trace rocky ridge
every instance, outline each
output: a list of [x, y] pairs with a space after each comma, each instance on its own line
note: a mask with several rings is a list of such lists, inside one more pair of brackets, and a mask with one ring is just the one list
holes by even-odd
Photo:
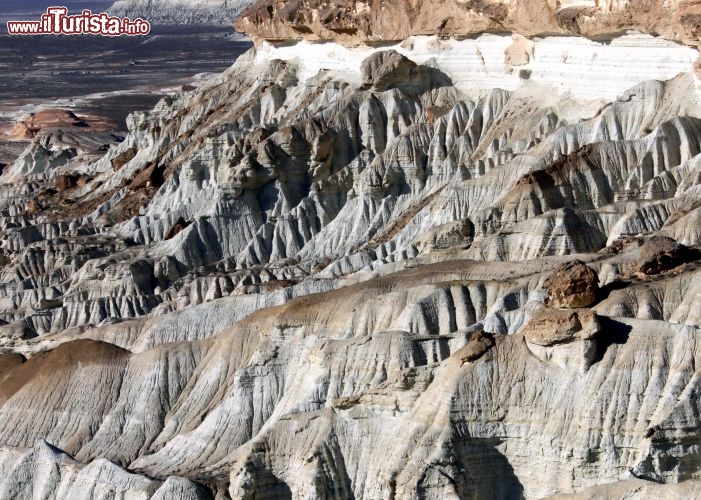
[[522, 497], [640, 491], [663, 496], [693, 491], [701, 466], [697, 452], [700, 303], [701, 113], [694, 49], [647, 35], [629, 34], [606, 43], [571, 37], [537, 38], [488, 34], [465, 41], [422, 35], [379, 47], [307, 42], [276, 44], [262, 41], [227, 72], [190, 93], [164, 98], [152, 112], [132, 114], [125, 139], [92, 132], [44, 130], [0, 178], [0, 261], [0, 497], [77, 495], [158, 498], [407, 498]]
[[370, 42], [402, 41], [412, 36], [429, 35], [462, 38], [490, 32], [510, 32], [529, 37], [558, 34], [610, 39], [627, 30], [635, 30], [657, 35], [697, 47], [700, 39], [701, 5], [695, 0], [403, 0], [345, 0], [330, 2], [319, 0], [260, 0], [252, 5], [236, 23], [237, 29], [257, 38], [271, 40], [306, 39], [339, 41], [346, 44]]

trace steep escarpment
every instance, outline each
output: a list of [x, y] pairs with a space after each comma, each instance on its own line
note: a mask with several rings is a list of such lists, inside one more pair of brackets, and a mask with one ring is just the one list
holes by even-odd
[[701, 6], [695, 0], [671, 0], [661, 1], [639, 0], [404, 0], [347, 0], [332, 2], [317, 0], [259, 0], [250, 7], [236, 24], [238, 30], [259, 38], [271, 40], [295, 39], [340, 40], [345, 43], [399, 41], [418, 35], [437, 35], [453, 37], [467, 37], [488, 32], [512, 32], [527, 36], [554, 34], [594, 37], [607, 37], [629, 30], [637, 30], [693, 45], [699, 44]]
[[[694, 49], [648, 35], [628, 34], [605, 43], [579, 38], [488, 34], [463, 40], [421, 35], [380, 47], [319, 43], [260, 43], [226, 72], [194, 91], [163, 99], [151, 112], [132, 114], [127, 137], [45, 130], [0, 177], [0, 456], [1, 496], [71, 496], [88, 484], [92, 496], [129, 495], [146, 498], [407, 498], [526, 497], [638, 490], [662, 495], [691, 490], [700, 471], [698, 385], [701, 252], [701, 112]], [[497, 9], [500, 5], [472, 2], [451, 9]]]

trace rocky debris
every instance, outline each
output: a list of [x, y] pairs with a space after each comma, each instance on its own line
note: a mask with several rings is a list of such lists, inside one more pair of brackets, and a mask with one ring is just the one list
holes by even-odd
[[129, 189], [132, 191], [137, 191], [143, 189], [151, 189], [160, 187], [164, 183], [163, 174], [164, 168], [151, 164], [145, 167], [141, 172], [137, 173], [129, 184]]
[[81, 128], [88, 127], [88, 123], [71, 111], [63, 109], [44, 109], [32, 114], [16, 123], [7, 133], [10, 138], [17, 141], [32, 139], [45, 129], [56, 128]]
[[548, 304], [554, 307], [569, 309], [589, 307], [596, 302], [599, 288], [599, 279], [595, 270], [578, 260], [572, 260], [560, 266], [544, 283], [544, 287], [548, 292]]
[[600, 332], [601, 326], [597, 314], [589, 309], [582, 309], [575, 311], [571, 311], [549, 308], [544, 308], [536, 312], [521, 331], [527, 342], [541, 346], [548, 347], [555, 345], [568, 343], [578, 340], [591, 340]]
[[663, 272], [674, 268], [684, 263], [685, 259], [685, 247], [681, 245], [671, 238], [663, 236], [652, 236], [645, 241], [640, 249], [640, 253], [639, 272], [648, 275], [659, 274]]
[[62, 299], [50, 299], [42, 298], [34, 308], [38, 311], [44, 311], [61, 307], [64, 305]]
[[495, 346], [495, 341], [492, 334], [482, 331], [474, 332], [470, 337], [470, 339], [464, 347], [457, 351], [456, 356], [458, 357], [462, 364], [476, 361], [481, 358], [491, 349]]
[[131, 161], [135, 157], [138, 152], [136, 148], [132, 147], [120, 153], [111, 159], [111, 165], [114, 171], [118, 171], [126, 164]]
[[39, 213], [43, 208], [41, 204], [38, 200], [34, 199], [32, 199], [27, 201], [26, 206], [26, 213], [30, 215], [33, 215]]
[[[608, 343], [599, 333], [602, 326], [596, 313], [590, 310], [580, 309], [576, 311], [571, 311], [559, 309], [546, 308], [538, 310], [521, 330], [528, 350], [543, 363], [556, 366], [563, 370], [583, 374], [591, 369], [598, 356]], [[613, 336], [612, 332], [608, 334]]]
[[641, 238], [627, 236], [625, 237], [620, 237], [604, 248], [599, 252], [607, 255], [616, 255], [621, 253], [628, 249], [631, 245], [635, 245], [638, 247], [642, 245], [642, 241]]
[[78, 177], [74, 175], [67, 174], [65, 175], [61, 175], [56, 178], [56, 190], [59, 192], [63, 192], [77, 186], [78, 181]]
[[164, 236], [164, 240], [169, 240], [175, 237], [185, 229], [191, 225], [192, 221], [185, 221], [181, 216], [178, 220]]
[[440, 225], [427, 231], [418, 238], [414, 243], [421, 253], [433, 250], [460, 247], [467, 247], [472, 242], [474, 233], [474, 225], [467, 219], [465, 219]]

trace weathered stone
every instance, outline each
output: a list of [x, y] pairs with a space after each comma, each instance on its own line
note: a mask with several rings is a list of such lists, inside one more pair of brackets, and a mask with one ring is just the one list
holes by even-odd
[[41, 211], [42, 209], [42, 205], [36, 199], [32, 199], [27, 202], [26, 206], [26, 210], [28, 214], [35, 214]]
[[674, 268], [682, 264], [684, 261], [683, 255], [684, 247], [671, 238], [663, 236], [653, 236], [646, 240], [640, 249], [640, 256], [639, 271], [647, 275], [654, 275]]
[[[695, 229], [701, 179], [701, 108], [695, 76], [689, 72], [697, 53], [650, 36], [631, 34], [602, 43], [587, 39], [537, 37], [505, 54], [514, 38], [499, 34], [455, 40], [442, 38], [470, 26], [458, 15], [442, 17], [438, 36], [417, 37], [392, 46], [343, 46], [332, 43], [260, 43], [231, 69], [184, 95], [165, 97], [152, 112], [131, 114], [124, 142], [91, 133], [41, 132], [0, 178], [1, 247], [7, 258], [0, 281], [0, 347], [14, 356], [0, 358], [0, 498], [79, 497], [85, 492], [132, 498], [265, 498], [537, 498], [617, 481], [631, 473], [668, 484], [698, 476], [699, 413], [694, 382], [701, 355], [695, 339], [701, 324], [701, 280], [693, 264], [677, 272], [624, 281], [639, 259], [638, 246], [610, 243], [630, 235], [664, 233], [691, 247], [700, 243]], [[276, 11], [301, 33], [331, 23], [336, 37], [352, 37], [353, 18], [390, 7], [406, 14], [408, 2], [328, 3], [312, 14], [306, 7]], [[606, 287], [595, 309], [537, 311], [544, 299], [542, 284], [553, 272], [551, 305], [580, 306], [595, 300], [599, 279], [581, 262], [565, 266], [559, 283], [557, 265], [576, 254], [596, 267]], [[439, 12], [474, 10], [509, 21], [512, 6], [465, 1], [432, 5]], [[88, 176], [91, 183], [65, 197], [54, 189], [57, 172]], [[112, 161], [132, 148], [133, 158], [115, 170]], [[41, 213], [26, 213], [29, 199], [42, 204]], [[562, 16], [563, 23], [584, 23], [582, 16]]]
[[599, 332], [601, 328], [597, 314], [587, 308], [574, 311], [547, 308], [537, 311], [521, 331], [525, 338], [530, 343], [547, 347], [555, 345], [568, 343], [578, 340], [592, 340]]
[[599, 288], [599, 279], [597, 273], [590, 267], [580, 261], [574, 260], [560, 266], [550, 278], [545, 282], [544, 286], [548, 292], [548, 303], [555, 307], [571, 309], [588, 307], [596, 302]]
[[181, 216], [176, 222], [166, 234], [165, 233], [164, 239], [169, 240], [173, 238], [189, 226], [192, 222], [185, 221]]
[[477, 1], [449, 0], [413, 0], [410, 4], [404, 0], [384, 0], [380, 2], [362, 2], [354, 0], [337, 1], [331, 4], [321, 0], [257, 0], [235, 24], [237, 30], [258, 38], [277, 40], [289, 39], [338, 40], [349, 45], [369, 41], [401, 41], [413, 36], [431, 34], [446, 36], [464, 37], [492, 31], [505, 31], [527, 36], [549, 33], [593, 37], [633, 29], [660, 34], [670, 39], [697, 45], [701, 32], [698, 28], [699, 11], [695, 2], [651, 2], [647, 0], [604, 0], [600, 1], [558, 0], [535, 0], [514, 2], [510, 0]]
[[483, 331], [478, 331], [471, 335], [470, 339], [464, 347], [459, 350], [456, 354], [462, 363], [473, 362], [481, 358], [491, 349], [495, 346], [495, 341], [492, 335]]
[[136, 148], [131, 147], [111, 159], [111, 165], [114, 171], [119, 171], [123, 166], [129, 162], [135, 157], [138, 152]]
[[63, 192], [72, 188], [76, 186], [78, 178], [73, 175], [61, 175], [56, 178], [56, 190], [59, 192]]

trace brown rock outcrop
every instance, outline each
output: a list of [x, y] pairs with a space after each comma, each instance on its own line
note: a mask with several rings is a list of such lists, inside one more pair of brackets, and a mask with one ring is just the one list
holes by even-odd
[[639, 271], [647, 275], [654, 275], [674, 268], [682, 264], [684, 260], [683, 257], [684, 247], [671, 238], [663, 236], [654, 236], [645, 241], [640, 250], [641, 257], [640, 260]]
[[135, 157], [138, 151], [132, 147], [121, 153], [115, 157], [111, 161], [111, 165], [114, 171], [120, 170], [121, 168]]
[[596, 313], [588, 309], [573, 311], [546, 308], [538, 311], [525, 326], [522, 332], [528, 342], [534, 344], [545, 347], [572, 342], [578, 340], [590, 340], [596, 336], [600, 329], [599, 319]]
[[18, 367], [25, 361], [24, 357], [18, 354], [7, 352], [0, 350], [0, 383], [4, 383], [11, 372]]
[[481, 358], [491, 349], [495, 346], [495, 341], [493, 336], [489, 333], [483, 331], [479, 331], [474, 333], [466, 345], [457, 352], [457, 354], [462, 363], [473, 362]]
[[40, 212], [43, 208], [41, 204], [35, 199], [34, 199], [27, 201], [26, 208], [26, 212], [29, 214], [36, 214]]
[[56, 178], [56, 190], [59, 192], [63, 192], [72, 188], [77, 185], [78, 178], [73, 175], [61, 175]]
[[698, 45], [701, 22], [701, 6], [696, 2], [676, 0], [670, 1], [630, 0], [579, 1], [565, 0], [497, 0], [493, 1], [477, 0], [368, 0], [344, 0], [331, 3], [320, 0], [260, 0], [249, 8], [235, 24], [237, 29], [254, 37], [272, 40], [299, 39], [325, 40], [332, 39], [348, 44], [377, 41], [399, 41], [413, 35], [439, 35], [461, 37], [492, 31], [509, 31], [527, 36], [549, 33], [580, 35], [592, 37], [608, 35], [626, 30], [641, 30], [692, 45]]
[[163, 169], [153, 164], [151, 164], [142, 171], [137, 174], [129, 185], [129, 189], [132, 191], [137, 191], [141, 189], [159, 187], [163, 182]]
[[574, 260], [561, 265], [555, 272], [546, 282], [544, 286], [548, 291], [548, 303], [555, 307], [570, 309], [586, 307], [590, 306], [596, 301], [598, 289], [598, 275], [594, 270], [579, 260]]
[[185, 221], [181, 216], [166, 234], [164, 237], [165, 240], [169, 240], [173, 238], [179, 234], [185, 229], [193, 222], [189, 221]]
[[25, 140], [33, 138], [41, 131], [48, 128], [83, 128], [88, 126], [88, 123], [82, 118], [73, 113], [72, 111], [59, 109], [45, 109], [31, 115], [15, 124], [14, 126], [7, 134], [11, 139], [18, 140]]
[[375, 53], [362, 62], [361, 71], [364, 85], [376, 92], [384, 92], [394, 88], [398, 88], [408, 95], [417, 94], [425, 91], [429, 88], [450, 84], [447, 78], [442, 72], [424, 66], [418, 65], [403, 55], [393, 50], [387, 50]]

